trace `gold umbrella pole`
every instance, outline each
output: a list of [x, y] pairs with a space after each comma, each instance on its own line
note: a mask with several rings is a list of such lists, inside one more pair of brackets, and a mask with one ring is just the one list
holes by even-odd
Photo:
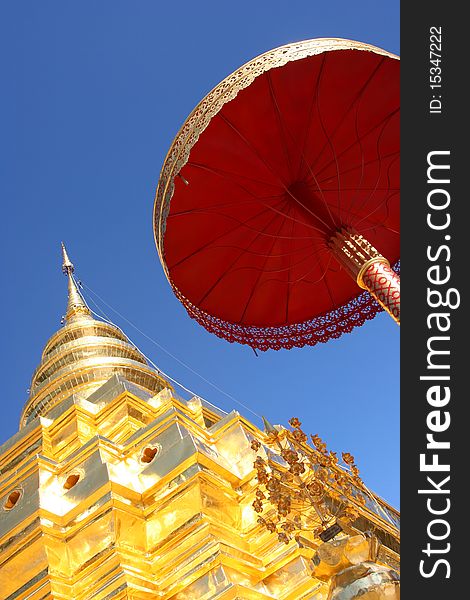
[[400, 323], [400, 279], [390, 266], [388, 260], [384, 257], [361, 235], [353, 230], [342, 229], [334, 234], [330, 240], [330, 247], [338, 261], [357, 282], [360, 287], [368, 291], [399, 325]]

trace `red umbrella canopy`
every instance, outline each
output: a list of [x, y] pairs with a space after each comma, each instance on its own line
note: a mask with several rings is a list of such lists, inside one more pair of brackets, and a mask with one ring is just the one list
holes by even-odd
[[396, 56], [367, 44], [337, 39], [311, 40], [278, 48], [251, 61], [223, 81], [196, 107], [178, 134], [165, 160], [156, 196], [154, 222], [157, 247], [169, 282], [191, 316], [217, 335], [261, 349], [300, 346], [336, 337], [371, 318], [381, 309], [367, 292], [363, 292], [335, 259], [329, 245], [330, 237], [342, 229], [352, 229], [365, 236], [393, 265], [399, 258], [399, 61]]

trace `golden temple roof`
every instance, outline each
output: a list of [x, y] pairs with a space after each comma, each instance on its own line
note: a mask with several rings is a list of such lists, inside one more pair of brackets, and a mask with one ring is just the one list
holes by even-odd
[[75, 395], [81, 398], [86, 398], [115, 374], [123, 375], [127, 380], [155, 394], [164, 387], [172, 387], [154, 369], [149, 366], [145, 358], [118, 327], [111, 323], [102, 321], [95, 318], [79, 290], [74, 277], [74, 266], [69, 258], [64, 244], [62, 244], [63, 272], [68, 277], [68, 300], [64, 326], [51, 337], [44, 348], [40, 363], [33, 375], [30, 390], [30, 394], [22, 413], [20, 424], [22, 426], [38, 416], [43, 416], [63, 399]]

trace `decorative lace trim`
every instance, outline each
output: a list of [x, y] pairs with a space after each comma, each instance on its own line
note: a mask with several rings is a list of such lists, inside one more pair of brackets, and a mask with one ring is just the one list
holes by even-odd
[[[235, 342], [248, 345], [254, 349], [263, 351], [270, 350], [289, 349], [295, 347], [311, 346], [338, 338], [345, 333], [349, 333], [356, 327], [363, 325], [366, 320], [370, 320], [383, 310], [380, 306], [368, 292], [364, 292], [343, 306], [307, 321], [299, 323], [277, 327], [268, 327], [244, 326], [224, 321], [205, 312], [194, 305], [187, 299], [183, 295], [170, 280], [175, 294], [186, 309], [190, 317], [194, 319], [208, 331], [232, 343]], [[400, 259], [392, 266], [395, 273], [400, 274]]]

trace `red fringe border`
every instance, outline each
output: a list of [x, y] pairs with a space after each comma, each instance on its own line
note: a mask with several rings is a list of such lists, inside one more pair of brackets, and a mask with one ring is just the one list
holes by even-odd
[[[244, 326], [224, 321], [205, 312], [192, 304], [171, 282], [176, 296], [184, 306], [190, 317], [194, 319], [208, 331], [232, 343], [236, 342], [247, 345], [254, 349], [263, 351], [270, 350], [289, 349], [294, 347], [313, 346], [319, 343], [325, 343], [332, 339], [336, 339], [345, 333], [349, 333], [356, 327], [363, 325], [366, 320], [370, 320], [384, 310], [368, 292], [363, 292], [343, 306], [307, 321], [278, 327], [268, 327]], [[396, 273], [400, 274], [400, 260], [392, 267]]]

